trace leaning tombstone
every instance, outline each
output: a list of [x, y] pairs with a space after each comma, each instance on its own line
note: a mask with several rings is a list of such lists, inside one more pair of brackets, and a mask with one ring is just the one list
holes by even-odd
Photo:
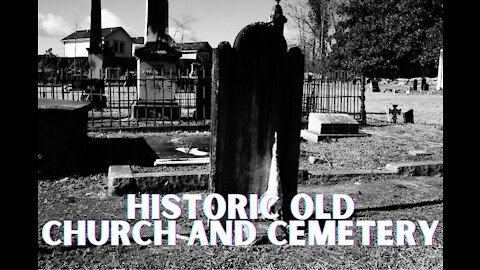
[[269, 193], [278, 195], [278, 199], [271, 208], [280, 208], [282, 214], [281, 219], [287, 221], [291, 219], [290, 204], [292, 198], [297, 192], [297, 184], [300, 146], [301, 110], [302, 93], [304, 74], [304, 57], [299, 48], [295, 47], [288, 50], [283, 30], [286, 19], [278, 2], [269, 22], [259, 22], [248, 25], [239, 32], [232, 47], [228, 42], [221, 42], [214, 52], [213, 78], [212, 82], [211, 139], [211, 166], [209, 184], [209, 191], [217, 193], [226, 198], [228, 194], [241, 194], [245, 195], [258, 194], [259, 198]]

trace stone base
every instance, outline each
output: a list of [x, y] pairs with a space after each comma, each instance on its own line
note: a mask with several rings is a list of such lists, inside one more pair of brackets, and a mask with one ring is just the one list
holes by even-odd
[[[110, 166], [108, 176], [108, 194], [111, 196], [121, 196], [125, 194], [141, 192], [147, 194], [151, 193], [162, 194], [184, 192], [199, 190], [208, 190], [209, 171], [205, 170], [178, 172], [158, 172], [132, 173], [129, 165], [117, 165], [115, 166]], [[384, 170], [334, 170], [312, 171], [299, 168], [297, 179], [298, 183], [303, 183], [310, 181], [328, 183], [332, 183], [359, 177], [364, 177], [370, 175], [393, 175], [398, 173], [394, 171]]]
[[156, 159], [154, 163], [154, 166], [162, 166], [167, 165], [165, 166], [172, 165], [196, 165], [209, 164], [210, 162], [210, 157], [203, 157], [201, 158], [181, 158], [176, 160], [174, 159]]
[[308, 130], [315, 133], [322, 134], [359, 134], [359, 124], [354, 118], [347, 114], [338, 114], [316, 113], [310, 113], [308, 121]]
[[307, 130], [301, 130], [301, 138], [305, 139], [306, 140], [311, 141], [316, 143], [322, 140], [324, 140], [328, 138], [336, 138], [355, 137], [363, 137], [370, 136], [370, 134], [361, 133], [355, 134], [321, 134]]
[[443, 161], [422, 161], [418, 162], [411, 162], [395, 163], [387, 164], [385, 168], [388, 170], [398, 174], [404, 175], [415, 176], [428, 176], [443, 175]]
[[126, 165], [109, 166], [108, 181], [108, 193], [110, 196], [115, 195], [121, 195], [138, 192], [145, 193], [155, 193], [162, 194], [182, 192], [197, 190], [206, 190], [208, 186], [209, 173], [204, 171], [170, 172], [158, 172], [136, 173], [132, 173], [130, 166]]
[[115, 165], [109, 167], [108, 174], [108, 195], [118, 195], [125, 194], [131, 191], [135, 188], [135, 179], [129, 165]]

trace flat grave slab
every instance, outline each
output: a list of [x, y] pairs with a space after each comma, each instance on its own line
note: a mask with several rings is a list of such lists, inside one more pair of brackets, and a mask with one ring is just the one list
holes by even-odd
[[71, 111], [80, 110], [87, 111], [94, 107], [93, 106], [90, 102], [74, 101], [66, 100], [48, 99], [38, 98], [38, 110], [56, 110]]
[[322, 134], [359, 134], [359, 123], [351, 116], [347, 114], [338, 114], [316, 113], [310, 113], [308, 121], [308, 131], [315, 133]]
[[372, 135], [364, 133], [352, 134], [321, 134], [307, 130], [301, 130], [301, 135], [300, 133], [301, 138], [302, 138], [309, 141], [315, 142], [315, 143], [328, 138], [336, 138], [355, 137], [367, 137]]
[[418, 161], [410, 162], [390, 163], [385, 166], [385, 169], [402, 175], [419, 176], [428, 176], [443, 175], [443, 160], [434, 160], [432, 161]]

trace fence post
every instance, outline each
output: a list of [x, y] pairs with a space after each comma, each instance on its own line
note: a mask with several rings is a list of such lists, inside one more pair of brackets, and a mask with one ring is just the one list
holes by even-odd
[[362, 74], [361, 85], [361, 98], [360, 96], [361, 102], [360, 112], [361, 114], [361, 123], [362, 125], [366, 125], [366, 116], [365, 99], [365, 76], [366, 75]]

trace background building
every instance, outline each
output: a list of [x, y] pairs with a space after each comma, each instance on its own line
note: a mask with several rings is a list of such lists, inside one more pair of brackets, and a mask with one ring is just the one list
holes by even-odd
[[[102, 44], [113, 52], [113, 57], [128, 58], [132, 57], [133, 39], [122, 27], [116, 27], [112, 28], [105, 28], [101, 30]], [[64, 57], [88, 57], [88, 53], [87, 48], [89, 48], [90, 36], [90, 30], [79, 30], [69, 35], [61, 40], [64, 44]]]

